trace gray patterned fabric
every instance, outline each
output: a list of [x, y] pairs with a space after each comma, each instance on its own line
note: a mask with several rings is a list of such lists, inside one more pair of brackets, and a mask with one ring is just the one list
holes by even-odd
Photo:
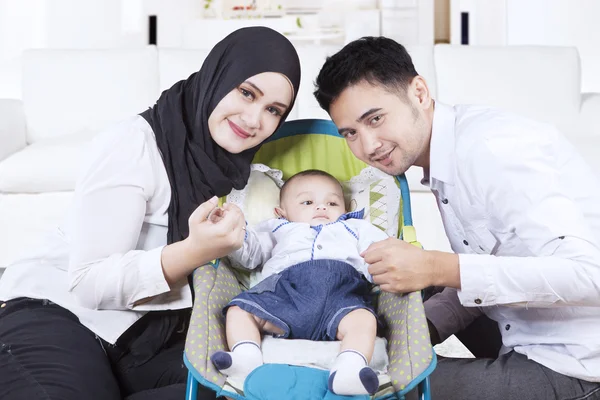
[[214, 352], [227, 348], [225, 332], [225, 321], [221, 310], [228, 304], [231, 299], [241, 292], [240, 285], [231, 269], [221, 263], [218, 269], [211, 264], [204, 265], [194, 272], [194, 282], [195, 298], [191, 320], [186, 341], [185, 354], [192, 365], [205, 379], [221, 387], [225, 385], [226, 377], [218, 372], [211, 363], [210, 357]]
[[[386, 335], [388, 340], [388, 354], [390, 361], [388, 372], [395, 393], [405, 389], [407, 385], [424, 372], [432, 362], [433, 353], [420, 292], [401, 295], [397, 295], [381, 291], [378, 301], [378, 314], [385, 323], [387, 327]], [[378, 393], [375, 398], [384, 393]]]

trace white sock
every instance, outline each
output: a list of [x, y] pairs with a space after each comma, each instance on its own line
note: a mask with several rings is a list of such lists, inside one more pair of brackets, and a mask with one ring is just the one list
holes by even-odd
[[263, 364], [263, 359], [260, 347], [255, 341], [241, 341], [234, 345], [231, 352], [219, 351], [215, 353], [211, 356], [211, 360], [217, 369], [221, 372], [229, 376], [243, 377], [244, 378], [257, 368]]
[[376, 373], [370, 368], [364, 355], [357, 351], [351, 350], [345, 350], [338, 355], [330, 372], [328, 383], [329, 390], [334, 393], [340, 395], [355, 395], [374, 394], [377, 390], [379, 386], [379, 381]]

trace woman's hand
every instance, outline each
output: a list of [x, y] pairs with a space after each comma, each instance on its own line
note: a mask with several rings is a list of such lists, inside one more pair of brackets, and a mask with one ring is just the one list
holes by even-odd
[[224, 256], [241, 247], [245, 236], [245, 219], [240, 209], [232, 204], [225, 204], [222, 208], [218, 208], [218, 199], [214, 197], [199, 206], [192, 214], [188, 220], [189, 228], [189, 236], [183, 241], [166, 246], [163, 250], [161, 259], [165, 277], [171, 286], [188, 275], [197, 267], [220, 257]]
[[185, 240], [191, 252], [196, 253], [199, 261], [207, 262], [217, 258], [222, 257], [241, 247], [245, 234], [245, 220], [242, 212], [236, 205], [225, 203], [222, 208], [217, 208], [216, 197], [199, 206], [192, 214], [189, 219], [189, 236]]

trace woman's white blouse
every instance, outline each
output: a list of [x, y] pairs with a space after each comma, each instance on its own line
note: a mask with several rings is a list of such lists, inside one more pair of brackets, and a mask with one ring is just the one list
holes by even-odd
[[192, 305], [191, 292], [186, 280], [170, 288], [164, 277], [161, 264], [161, 251], [166, 244], [167, 228], [167, 211], [171, 195], [170, 185], [151, 126], [140, 115], [126, 120], [98, 135], [91, 145], [78, 179], [70, 212], [62, 226], [51, 232], [41, 245], [33, 246], [28, 256], [9, 266], [0, 281], [0, 299], [5, 300], [21, 297], [47, 299], [73, 312], [85, 326], [110, 343], [114, 343], [123, 332], [149, 310], [181, 309]]

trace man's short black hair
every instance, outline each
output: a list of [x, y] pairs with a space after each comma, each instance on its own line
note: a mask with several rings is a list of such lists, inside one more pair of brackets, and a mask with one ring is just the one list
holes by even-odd
[[296, 178], [304, 176], [320, 176], [325, 177], [338, 184], [339, 184], [342, 189], [343, 194], [343, 188], [341, 184], [338, 179], [337, 179], [332, 175], [324, 171], [315, 169], [308, 169], [310, 170], [305, 170], [295, 174], [287, 180], [285, 182], [282, 186], [280, 192], [280, 203], [283, 199], [285, 190], [288, 185]]
[[328, 113], [331, 105], [345, 89], [364, 80], [372, 84], [380, 84], [391, 90], [406, 89], [414, 77], [418, 75], [415, 69], [411, 58], [404, 46], [391, 39], [383, 37], [364, 37], [348, 44], [336, 54], [327, 58], [316, 80], [314, 94], [321, 107]]

